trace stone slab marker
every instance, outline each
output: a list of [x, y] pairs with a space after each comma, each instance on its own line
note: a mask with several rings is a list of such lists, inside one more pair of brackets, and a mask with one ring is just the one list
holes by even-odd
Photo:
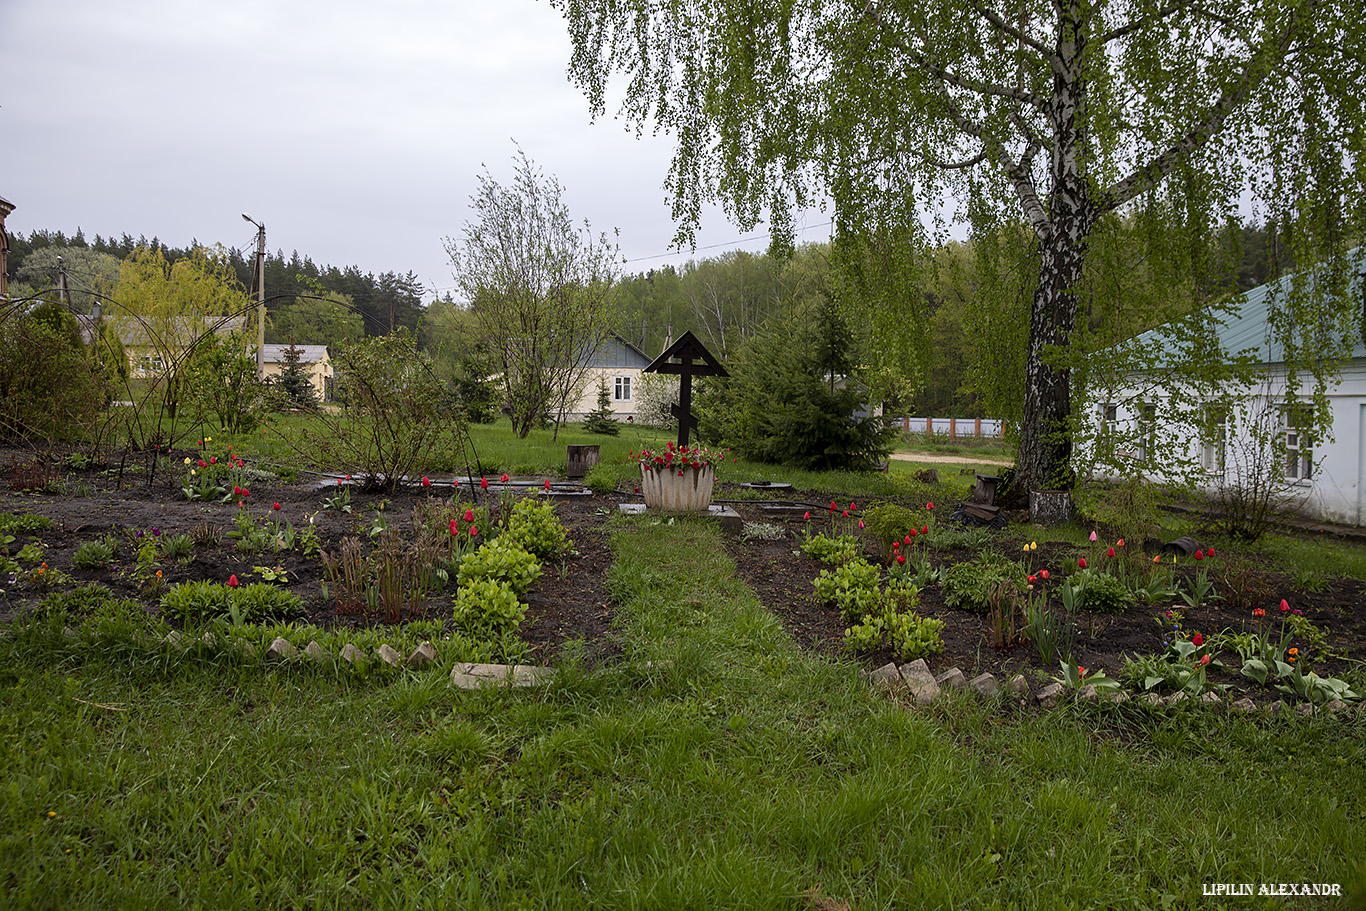
[[925, 660], [921, 658], [900, 667], [899, 672], [901, 679], [909, 689], [918, 703], [928, 703], [937, 698], [940, 692], [940, 688], [929, 668]]

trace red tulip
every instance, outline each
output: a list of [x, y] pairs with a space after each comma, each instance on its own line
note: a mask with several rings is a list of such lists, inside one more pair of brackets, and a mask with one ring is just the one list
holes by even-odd
[[904, 554], [898, 554], [896, 559], [899, 564], [905, 564], [905, 558]]
[[457, 523], [455, 519], [450, 519], [450, 535], [455, 536], [458, 532], [457, 527]]
[[427, 487], [431, 487], [431, 482], [427, 476], [422, 476], [422, 486]]
[[1253, 616], [1259, 618], [1265, 616], [1265, 609], [1258, 608], [1253, 610]]
[[234, 573], [230, 577], [227, 583], [229, 587], [237, 587], [239, 583], [237, 577]]
[[893, 551], [899, 551], [901, 546], [901, 542], [894, 541], [892, 544]]
[[467, 508], [464, 515], [464, 521], [468, 523], [469, 522], [473, 522], [474, 516], [472, 509]]
[[207, 463], [203, 460], [202, 459], [197, 462], [198, 467], [202, 468], [207, 466]]
[[250, 494], [249, 490], [244, 487], [241, 491], [241, 496], [248, 497]]
[[1199, 647], [1203, 645], [1203, 637], [1201, 633], [1197, 632], [1192, 636], [1191, 642], [1194, 646]]
[[1208, 665], [1211, 659], [1210, 655], [1206, 654], [1201, 656], [1200, 663], [1203, 666]]
[[804, 520], [810, 521], [810, 513], [811, 512], [807, 511], [804, 514]]
[[241, 495], [242, 489], [239, 485], [234, 485], [233, 489], [234, 495]]
[[1039, 575], [1042, 579], [1047, 580], [1051, 577], [1048, 570], [1042, 570]]
[[1212, 547], [1206, 549], [1206, 557], [1213, 557], [1215, 554], [1215, 549]]
[[210, 464], [216, 464], [216, 456], [211, 456], [209, 460]]
[[927, 510], [932, 510], [935, 508], [933, 502], [928, 502], [926, 506]]
[[489, 483], [486, 477], [481, 477], [481, 481], [480, 483], [481, 489], [488, 489]]
[[508, 482], [510, 476], [506, 473], [503, 473], [500, 478], [500, 481], [504, 483]]
[[1078, 567], [1082, 569], [1087, 568], [1087, 563], [1084, 557], [1083, 558], [1079, 558], [1078, 563]]
[[1125, 546], [1125, 542], [1123, 538], [1120, 538], [1117, 542], [1116, 546], [1121, 547]]
[[849, 508], [850, 511], [856, 511], [857, 507], [856, 508], [856, 503], [851, 501]]
[[926, 535], [928, 534], [928, 527], [927, 525], [923, 525], [921, 529], [921, 534]]
[[1201, 562], [1204, 558], [1204, 552], [1201, 550], [1197, 550], [1194, 555], [1194, 559]]
[[281, 509], [281, 504], [278, 502], [274, 502], [272, 505], [273, 510], [278, 511]]
[[1029, 585], [1033, 585], [1037, 583], [1038, 579], [1036, 576], [1031, 574], [1027, 577], [1027, 581]]
[[1114, 548], [1112, 547], [1108, 549], [1107, 554], [1108, 557], [1114, 557], [1116, 552]]
[[843, 510], [842, 513], [842, 517], [846, 517], [845, 518], [849, 517], [849, 511], [847, 510]]
[[1282, 599], [1280, 606], [1280, 610], [1283, 612], [1289, 611], [1290, 608], [1286, 599]]
[[832, 500], [830, 504], [829, 512], [833, 514], [836, 508], [836, 503]]
[[469, 533], [470, 537], [474, 537], [478, 535], [478, 531], [476, 527], [470, 526]]
[[1084, 677], [1087, 671], [1086, 667], [1078, 666], [1078, 677]]
[[908, 545], [912, 543], [911, 539], [916, 533], [915, 529], [912, 529], [910, 534], [905, 537], [904, 543]]

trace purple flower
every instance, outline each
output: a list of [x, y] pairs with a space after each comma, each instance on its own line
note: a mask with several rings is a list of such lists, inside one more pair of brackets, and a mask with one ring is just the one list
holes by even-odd
[[151, 533], [154, 537], [158, 537], [161, 535], [161, 531], [159, 527], [153, 526], [151, 529]]

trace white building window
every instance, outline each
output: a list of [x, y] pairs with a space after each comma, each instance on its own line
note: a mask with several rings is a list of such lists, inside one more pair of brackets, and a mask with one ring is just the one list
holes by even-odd
[[1154, 455], [1154, 451], [1156, 424], [1156, 404], [1145, 404], [1140, 406], [1137, 430], [1136, 452], [1135, 457], [1137, 462], [1141, 464], [1148, 464]]
[[1207, 422], [1205, 430], [1206, 437], [1201, 460], [1202, 467], [1206, 473], [1223, 476], [1225, 467], [1227, 432], [1227, 413], [1223, 408], [1210, 407], [1206, 415]]
[[613, 400], [619, 402], [628, 402], [632, 400], [632, 376], [616, 376], [614, 379], [614, 389]]
[[1290, 480], [1311, 480], [1313, 472], [1313, 442], [1310, 430], [1312, 423], [1312, 413], [1308, 406], [1293, 404], [1284, 406], [1280, 410], [1280, 435], [1285, 455], [1285, 479]]

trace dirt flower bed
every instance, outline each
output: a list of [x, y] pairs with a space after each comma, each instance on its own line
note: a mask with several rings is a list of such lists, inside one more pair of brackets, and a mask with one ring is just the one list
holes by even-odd
[[[388, 495], [368, 494], [334, 481], [291, 483], [258, 479], [224, 502], [185, 499], [179, 466], [202, 453], [172, 453], [169, 471], [149, 487], [143, 475], [94, 472], [70, 472], [48, 489], [58, 493], [0, 490], [0, 513], [40, 515], [52, 521], [51, 528], [16, 534], [8, 548], [12, 557], [31, 544], [0, 605], [0, 624], [12, 620], [54, 590], [95, 581], [156, 611], [157, 588], [195, 580], [248, 583], [269, 580], [300, 596], [303, 613], [297, 620], [327, 628], [383, 623], [373, 614], [339, 611], [337, 598], [324, 592], [327, 578], [322, 561], [299, 547], [248, 553], [230, 536], [244, 511], [258, 524], [313, 528], [322, 551], [336, 553], [348, 536], [370, 544], [377, 522], [408, 534], [416, 507], [432, 498], [448, 499], [454, 491], [440, 482]], [[1204, 569], [1218, 596], [1191, 608], [1178, 599], [1179, 629], [1168, 615], [1173, 603], [1133, 604], [1118, 612], [1077, 611], [1067, 617], [1074, 663], [1117, 677], [1127, 658], [1160, 654], [1173, 639], [1255, 631], [1259, 622], [1274, 630], [1283, 600], [1324, 634], [1320, 643], [1295, 642], [1319, 674], [1346, 675], [1366, 638], [1366, 586], [1358, 579], [1327, 579], [1322, 591], [1303, 592], [1285, 575], [1265, 571], [1247, 556], [1222, 551], [1202, 564], [1182, 560], [1172, 570], [1187, 591]], [[632, 493], [551, 498], [576, 552], [549, 563], [524, 597], [529, 609], [519, 632], [537, 663], [553, 663], [566, 641], [583, 640], [589, 660], [610, 661], [620, 654], [607, 575], [610, 562], [607, 525], [621, 503], [639, 501]], [[744, 522], [766, 525], [764, 535], [728, 538], [726, 546], [741, 575], [802, 647], [830, 656], [849, 656], [872, 668], [895, 657], [888, 646], [851, 656], [843, 644], [847, 625], [837, 608], [816, 598], [813, 584], [825, 566], [799, 550], [810, 525], [801, 509], [845, 498], [839, 491], [783, 491], [788, 509], [772, 510], [753, 500], [732, 503]], [[917, 613], [942, 621], [942, 651], [927, 656], [931, 668], [993, 673], [1002, 679], [1022, 672], [1036, 681], [1060, 673], [1056, 661], [1046, 665], [1028, 639], [995, 648], [986, 614], [949, 607], [943, 584], [931, 584], [919, 592]], [[1096, 548], [1042, 543], [1017, 559], [1035, 574], [1036, 589], [1056, 605], [1063, 583]], [[161, 540], [189, 534], [198, 542], [184, 559], [156, 559], [157, 578], [135, 564], [140, 534]], [[1209, 681], [1268, 700], [1278, 694], [1238, 674], [1238, 657], [1226, 650], [1221, 655], [1229, 667], [1209, 669]], [[77, 567], [75, 556], [80, 545], [97, 539], [116, 543], [118, 555], [104, 568]], [[980, 558], [979, 551], [917, 549], [937, 571]], [[1003, 555], [1018, 552], [1025, 531], [1017, 525], [998, 533], [990, 548]], [[424, 605], [426, 619], [450, 618], [454, 583]], [[888, 562], [865, 531], [859, 545], [864, 559], [882, 567]], [[538, 478], [503, 496], [543, 496], [544, 484]], [[456, 495], [475, 506], [491, 492], [463, 489]], [[737, 487], [718, 481], [717, 499], [742, 496]], [[1246, 582], [1246, 589], [1230, 590], [1229, 581]]]

